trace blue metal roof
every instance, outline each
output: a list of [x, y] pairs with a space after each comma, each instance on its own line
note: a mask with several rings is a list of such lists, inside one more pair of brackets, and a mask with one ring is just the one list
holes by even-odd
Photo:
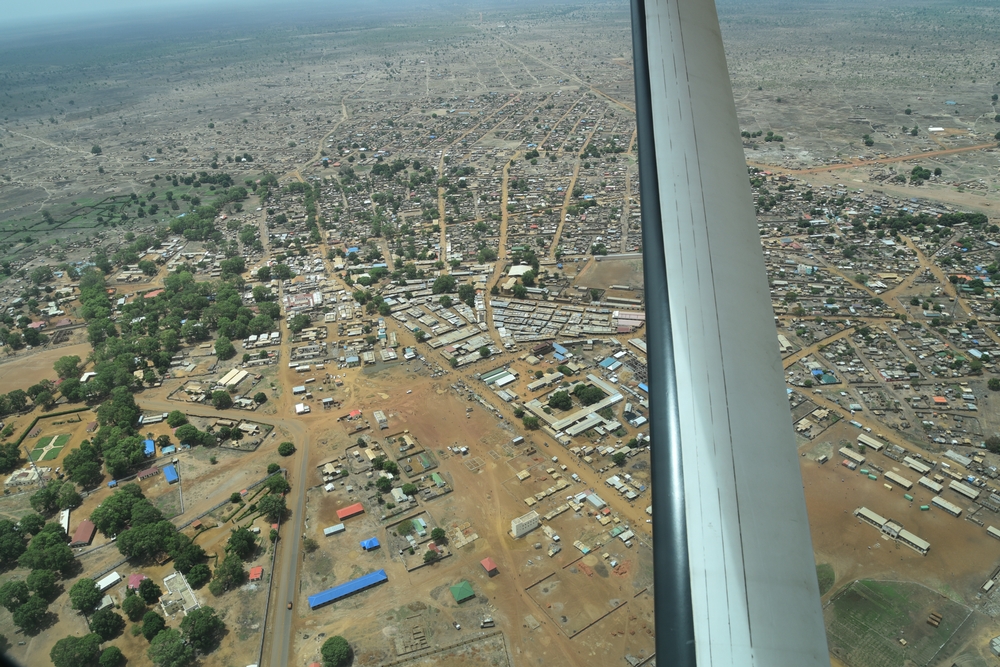
[[648, 385], [645, 383], [639, 383], [638, 388], [648, 394]]
[[377, 538], [373, 537], [360, 542], [361, 547], [367, 551], [379, 548], [380, 544]]
[[149, 439], [144, 440], [144, 454], [147, 456], [151, 456], [155, 454], [155, 444], [153, 440]]
[[563, 346], [557, 343], [553, 343], [553, 349], [557, 352], [561, 354], [567, 354], [568, 350]]
[[363, 590], [375, 585], [385, 582], [388, 578], [383, 568], [382, 569], [335, 587], [308, 597], [308, 601], [311, 609], [315, 609], [319, 607]]
[[176, 470], [173, 465], [168, 465], [163, 468], [163, 472], [168, 484], [178, 482], [178, 476]]
[[616, 360], [612, 357], [608, 357], [601, 361], [599, 365], [604, 368], [607, 368], [611, 366]]

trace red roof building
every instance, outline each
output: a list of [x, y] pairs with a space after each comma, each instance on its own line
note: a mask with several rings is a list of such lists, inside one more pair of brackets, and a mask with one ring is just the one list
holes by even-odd
[[146, 575], [139, 573], [134, 573], [129, 575], [128, 579], [127, 588], [136, 590], [140, 587], [141, 582], [147, 578]]
[[96, 526], [88, 519], [81, 521], [74, 533], [69, 547], [78, 547], [90, 545], [96, 532]]
[[356, 503], [337, 511], [338, 518], [342, 520], [364, 513], [364, 506], [360, 503]]
[[164, 293], [165, 289], [157, 289], [159, 290], [154, 290], [147, 293], [142, 298], [149, 299], [154, 298], [160, 294]]
[[487, 557], [482, 560], [481, 564], [484, 568], [490, 577], [492, 577], [499, 574], [498, 568], [496, 564], [492, 558]]
[[253, 582], [255, 581], [259, 581], [262, 579], [263, 573], [264, 568], [261, 566], [257, 566], [250, 569], [249, 576], [249, 581]]

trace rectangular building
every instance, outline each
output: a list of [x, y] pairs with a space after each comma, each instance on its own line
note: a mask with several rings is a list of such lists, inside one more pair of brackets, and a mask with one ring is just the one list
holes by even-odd
[[922, 486], [930, 490], [936, 494], [938, 494], [943, 490], [943, 486], [923, 475], [917, 482]]
[[342, 520], [350, 518], [359, 514], [364, 513], [364, 506], [360, 503], [356, 503], [337, 511], [338, 518]]
[[314, 609], [330, 603], [384, 582], [389, 579], [383, 569], [358, 578], [341, 585], [308, 597], [310, 609]]
[[168, 484], [172, 484], [177, 482], [179, 478], [175, 468], [173, 465], [164, 466], [163, 471], [165, 478]]
[[328, 536], [342, 532], [345, 530], [344, 524], [340, 523], [323, 529], [324, 536]]
[[881, 531], [888, 520], [865, 507], [860, 507], [853, 512], [855, 516]]
[[948, 487], [971, 500], [976, 500], [981, 492], [971, 487], [956, 481], [951, 481]]
[[95, 525], [88, 519], [81, 521], [74, 533], [69, 544], [71, 548], [87, 546], [91, 544], [96, 531]]
[[902, 487], [907, 490], [911, 490], [913, 483], [901, 476], [891, 471], [887, 471], [884, 476], [887, 479]]
[[871, 448], [877, 452], [882, 450], [886, 444], [880, 440], [863, 433], [858, 435], [857, 440], [858, 444]]
[[120, 574], [116, 572], [112, 572], [96, 582], [95, 582], [99, 591], [103, 592], [109, 588], [120, 582], [122, 578]]
[[839, 453], [845, 458], [859, 465], [863, 464], [866, 460], [864, 456], [854, 451], [854, 450], [844, 447], [839, 449]]
[[929, 543], [910, 532], [904, 529], [899, 531], [899, 533], [896, 540], [910, 547], [922, 555], [926, 555], [930, 547]]
[[986, 530], [987, 534], [999, 540], [1000, 540], [1000, 530], [999, 530], [992, 526], [988, 526]]
[[380, 410], [373, 411], [373, 415], [380, 429], [388, 429], [388, 423], [387, 418], [384, 412]]
[[922, 475], [926, 475], [932, 468], [928, 465], [909, 456], [903, 458], [903, 463], [909, 467]]
[[962, 510], [957, 506], [949, 502], [938, 496], [936, 496], [932, 499], [931, 503], [956, 517], [960, 516]]
[[530, 512], [520, 517], [514, 519], [511, 523], [511, 532], [515, 538], [519, 538], [523, 536], [540, 525], [540, 521], [538, 513], [534, 511]]

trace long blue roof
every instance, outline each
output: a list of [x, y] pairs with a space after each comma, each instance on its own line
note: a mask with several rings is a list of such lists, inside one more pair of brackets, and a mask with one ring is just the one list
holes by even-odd
[[379, 547], [380, 546], [379, 542], [377, 538], [374, 537], [361, 541], [360, 544], [365, 550], [371, 550]]
[[163, 467], [163, 472], [168, 483], [173, 483], [177, 481], [178, 477], [175, 467], [172, 465], [168, 465]]
[[388, 577], [383, 569], [366, 575], [346, 583], [308, 597], [308, 601], [311, 609], [315, 609], [326, 604], [330, 603], [353, 594], [370, 587], [387, 581]]

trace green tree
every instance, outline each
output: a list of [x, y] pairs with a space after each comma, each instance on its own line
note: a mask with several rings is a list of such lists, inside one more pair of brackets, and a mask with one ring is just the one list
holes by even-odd
[[162, 595], [162, 590], [152, 579], [146, 578], [140, 582], [137, 590], [138, 596], [142, 598], [147, 604], [156, 604]]
[[186, 667], [193, 661], [195, 654], [194, 646], [186, 645], [179, 631], [172, 629], [167, 629], [154, 636], [147, 651], [147, 655], [156, 667]]
[[168, 415], [166, 421], [171, 428], [176, 428], [187, 423], [187, 418], [185, 414], [178, 410], [173, 410]]
[[197, 650], [203, 653], [207, 653], [211, 651], [217, 646], [220, 639], [225, 630], [225, 624], [216, 614], [215, 610], [211, 607], [205, 606], [190, 612], [182, 619], [180, 626], [186, 640]]
[[287, 479], [280, 475], [274, 475], [266, 480], [265, 485], [270, 494], [284, 494], [290, 491], [291, 487]]
[[267, 467], [267, 474], [271, 475], [279, 471], [281, 466], [277, 463], [269, 463]]
[[408, 496], [414, 496], [418, 491], [417, 485], [410, 483], [406, 483], [408, 484], [403, 484], [401, 488], [402, 492]]
[[165, 628], [165, 619], [154, 611], [150, 610], [145, 613], [142, 619], [142, 634], [148, 641], [152, 642], [155, 637]]
[[45, 625], [48, 620], [48, 603], [39, 596], [31, 596], [28, 601], [19, 607], [13, 612], [12, 617], [13, 623], [26, 634], [30, 636], [36, 635]]
[[57, 641], [50, 651], [50, 658], [55, 667], [94, 667], [99, 661], [101, 637], [94, 632], [83, 637], [69, 636]]
[[27, 602], [30, 597], [29, 586], [23, 581], [9, 581], [0, 586], [0, 604], [9, 611], [12, 612]]
[[327, 639], [324, 643], [321, 649], [321, 655], [323, 659], [323, 667], [346, 667], [350, 662], [352, 658], [352, 650], [347, 640], [340, 636], [334, 636]]
[[227, 543], [227, 550], [235, 554], [244, 560], [248, 560], [256, 550], [257, 544], [254, 534], [244, 527], [240, 527], [232, 532]]
[[432, 550], [428, 550], [424, 553], [423, 560], [424, 563], [428, 563], [432, 562], [438, 558], [438, 553]]
[[1000, 391], [1000, 378], [990, 378], [987, 383], [988, 389], [992, 391]]
[[21, 518], [18, 524], [18, 528], [22, 534], [33, 535], [39, 533], [45, 524], [45, 520], [40, 514], [28, 514]]
[[257, 392], [253, 397], [254, 402], [259, 405], [265, 403], [267, 400], [267, 395], [263, 392]]
[[994, 436], [987, 437], [984, 444], [987, 450], [993, 453], [1000, 453], [1000, 437], [994, 435]]
[[439, 527], [437, 527], [431, 530], [431, 537], [434, 542], [439, 544], [446, 540], [446, 533], [444, 529]]
[[51, 601], [58, 594], [57, 577], [55, 573], [46, 569], [32, 570], [26, 579], [26, 584], [31, 591], [45, 599]]
[[288, 319], [288, 328], [294, 333], [298, 333], [311, 324], [310, 318], [304, 314], [297, 314]]
[[617, 452], [613, 455], [612, 459], [615, 465], [619, 467], [623, 467], [625, 463], [626, 459], [626, 454], [623, 452]]
[[121, 605], [122, 610], [131, 622], [139, 622], [143, 617], [147, 610], [147, 603], [138, 595], [134, 593], [126, 596]]
[[379, 492], [384, 494], [389, 493], [392, 488], [392, 482], [389, 478], [385, 477], [379, 477], [375, 484], [376, 488]]
[[553, 408], [561, 410], [568, 410], [572, 408], [572, 399], [567, 391], [558, 391], [553, 393], [548, 402], [548, 405]]
[[18, 559], [18, 563], [23, 567], [30, 569], [46, 569], [59, 572], [64, 575], [74, 567], [75, 561], [72, 552], [66, 543], [66, 534], [58, 524], [49, 523], [38, 534], [33, 537], [27, 548]]
[[284, 456], [291, 456], [296, 450], [294, 444], [286, 441], [279, 444], [278, 449], [279, 455]]
[[186, 575], [186, 578], [191, 587], [195, 589], [199, 589], [210, 580], [212, 575], [209, 566], [203, 563], [200, 563], [193, 566]]
[[217, 356], [220, 361], [224, 361], [230, 359], [235, 356], [236, 351], [229, 338], [223, 336], [219, 336], [215, 344], [215, 351]]
[[115, 646], [111, 646], [103, 650], [100, 656], [99, 663], [100, 667], [120, 667], [125, 663], [125, 658], [120, 649]]
[[105, 608], [94, 613], [90, 620], [90, 627], [92, 631], [96, 633], [105, 641], [109, 641], [117, 636], [124, 630], [125, 622], [123, 618], [111, 608]]
[[513, 286], [513, 294], [515, 298], [521, 299], [525, 298], [528, 294], [527, 289], [524, 285], [518, 283]]
[[59, 378], [63, 379], [76, 378], [80, 377], [80, 356], [63, 356], [54, 363], [54, 368]]
[[489, 347], [484, 345], [478, 349], [481, 358], [485, 358], [489, 357], [491, 353]]
[[258, 511], [262, 513], [267, 519], [271, 523], [277, 522], [283, 518], [287, 511], [286, 505], [284, 497], [271, 494], [267, 494], [257, 502]]
[[29, 500], [32, 508], [41, 515], [50, 516], [58, 510], [58, 506], [59, 490], [63, 484], [62, 480], [52, 479], [43, 487], [34, 493]]
[[455, 277], [449, 274], [437, 276], [432, 285], [432, 294], [442, 294], [448, 292], [454, 292], [457, 282]]
[[233, 404], [232, 396], [226, 391], [219, 390], [212, 393], [212, 400], [213, 406], [218, 410], [229, 409]]
[[217, 567], [216, 567], [210, 587], [210, 591], [215, 595], [219, 595], [224, 592], [240, 585], [246, 580], [246, 573], [243, 567], [242, 560], [235, 554], [229, 553]]
[[533, 416], [527, 416], [527, 415], [522, 418], [522, 423], [525, 428], [531, 430], [535, 430], [539, 428], [539, 421], [537, 417]]
[[69, 594], [73, 608], [85, 614], [89, 614], [100, 602], [103, 596], [97, 587], [95, 581], [89, 578], [80, 578], [70, 589]]

